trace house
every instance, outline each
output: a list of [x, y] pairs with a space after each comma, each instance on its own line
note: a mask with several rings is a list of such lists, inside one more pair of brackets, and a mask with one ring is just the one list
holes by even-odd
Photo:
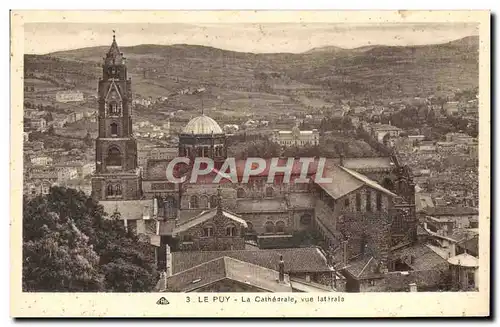
[[459, 102], [457, 101], [450, 101], [444, 104], [443, 103], [443, 108], [447, 114], [447, 115], [451, 116], [455, 115], [459, 113]]
[[[274, 270], [278, 270], [278, 264], [282, 256], [284, 263], [284, 272], [290, 277], [331, 287], [335, 283], [332, 281], [333, 275], [333, 270], [328, 263], [326, 257], [320, 249], [315, 247], [309, 247], [307, 248], [267, 249], [251, 250], [213, 251], [180, 251], [171, 253], [171, 262], [166, 265], [172, 268], [172, 275], [221, 257], [227, 257], [265, 268]], [[343, 283], [339, 276], [339, 284]]]
[[174, 274], [170, 276], [162, 275], [157, 287], [157, 291], [180, 292], [292, 292], [292, 288], [289, 276], [284, 273], [284, 262], [277, 262], [279, 271], [267, 268], [227, 256], [223, 256], [203, 263]]
[[390, 268], [388, 272], [383, 272], [380, 268], [380, 259], [368, 253], [350, 262], [348, 266], [344, 267], [342, 271], [346, 279], [346, 292], [400, 292], [421, 290], [435, 290], [442, 286], [442, 277], [447, 273], [449, 265], [445, 259], [435, 253], [431, 248], [424, 244], [416, 244], [397, 249], [391, 252], [390, 263]]
[[371, 127], [371, 132], [378, 141], [378, 142], [383, 143], [385, 138], [395, 138], [399, 137], [402, 130], [399, 128], [395, 126], [383, 124], [373, 124]]
[[45, 156], [41, 156], [39, 157], [32, 157], [30, 161], [32, 165], [41, 166], [47, 166], [52, 164], [53, 163], [53, 159], [51, 157]]
[[426, 220], [428, 228], [434, 232], [441, 230], [446, 234], [452, 233], [453, 229], [473, 228], [477, 228], [478, 212], [476, 208], [462, 207], [453, 207], [447, 206], [445, 207], [428, 207], [423, 209], [426, 214]]
[[449, 142], [453, 142], [457, 144], [471, 144], [476, 143], [476, 140], [472, 137], [471, 136], [464, 133], [447, 133], [446, 136], [446, 141]]
[[46, 128], [47, 124], [47, 123], [46, 119], [42, 117], [37, 117], [39, 118], [31, 118], [30, 123], [31, 128], [37, 130], [42, 130]]

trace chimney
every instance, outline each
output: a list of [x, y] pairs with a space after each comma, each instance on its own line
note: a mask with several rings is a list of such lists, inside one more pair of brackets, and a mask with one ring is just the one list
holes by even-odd
[[284, 256], [280, 255], [279, 268], [279, 281], [280, 283], [284, 283], [284, 264], [283, 257]]
[[410, 282], [409, 287], [410, 292], [418, 292], [417, 285], [416, 283], [411, 283]]
[[170, 247], [167, 243], [166, 248], [166, 276], [168, 277], [172, 275], [172, 259], [171, 254]]

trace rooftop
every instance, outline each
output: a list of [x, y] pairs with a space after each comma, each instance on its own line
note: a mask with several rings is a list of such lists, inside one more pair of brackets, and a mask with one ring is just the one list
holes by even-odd
[[[184, 222], [176, 226], [173, 231], [174, 234], [180, 233], [215, 217], [216, 217], [217, 213], [217, 208], [208, 210], [202, 212], [196, 216], [191, 219]], [[247, 225], [245, 220], [234, 214], [224, 210], [222, 212], [223, 216], [239, 224], [244, 226], [246, 229]]]
[[188, 123], [184, 128], [182, 132], [184, 134], [204, 135], [213, 134], [225, 134], [217, 122], [211, 118], [203, 114], [203, 115], [191, 119]]
[[223, 256], [190, 268], [175, 274], [167, 278], [167, 287], [168, 291], [179, 292], [189, 292], [225, 279], [229, 279], [240, 283], [249, 285], [261, 290], [271, 292], [291, 292], [291, 288], [288, 276], [285, 276], [285, 283], [278, 283], [279, 274], [278, 271], [270, 269], [229, 257]]
[[220, 258], [225, 256], [275, 270], [278, 266], [280, 255], [282, 255], [285, 265], [285, 272], [289, 273], [306, 272], [320, 272], [331, 271], [327, 263], [326, 259], [319, 249], [315, 247], [307, 248], [293, 248], [279, 249], [257, 250], [209, 251], [172, 252], [172, 270], [174, 274], [217, 258]]
[[475, 208], [468, 207], [452, 206], [445, 206], [441, 207], [437, 206], [439, 207], [427, 207], [423, 209], [427, 215], [434, 216], [453, 216], [474, 215], [478, 215], [478, 210]]

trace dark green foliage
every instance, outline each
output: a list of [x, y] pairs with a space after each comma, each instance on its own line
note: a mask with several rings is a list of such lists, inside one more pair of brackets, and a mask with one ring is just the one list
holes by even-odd
[[106, 219], [102, 206], [81, 192], [72, 189], [53, 187], [47, 196], [40, 196], [24, 202], [23, 227], [23, 288], [27, 291], [102, 291], [125, 292], [147, 292], [153, 288], [157, 280], [157, 275], [152, 247], [146, 243], [140, 242], [137, 236], [126, 231], [122, 222], [117, 219]]

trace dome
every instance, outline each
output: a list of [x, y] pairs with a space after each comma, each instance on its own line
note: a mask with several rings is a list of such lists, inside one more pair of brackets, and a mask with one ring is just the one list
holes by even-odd
[[194, 134], [198, 135], [215, 134], [224, 134], [221, 128], [217, 122], [211, 118], [205, 115], [201, 115], [190, 120], [183, 130], [182, 134]]

